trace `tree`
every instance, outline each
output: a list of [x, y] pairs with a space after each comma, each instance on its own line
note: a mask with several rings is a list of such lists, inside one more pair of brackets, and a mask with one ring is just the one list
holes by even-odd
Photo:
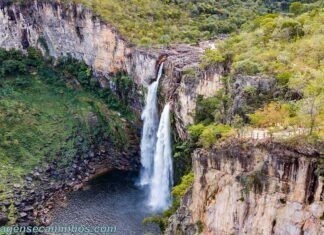
[[300, 2], [295, 2], [291, 3], [291, 4], [289, 8], [289, 11], [295, 15], [301, 14], [302, 13], [304, 9], [304, 5]]
[[324, 116], [324, 106], [323, 108], [324, 100], [324, 80], [322, 79], [323, 74], [318, 74], [319, 76], [309, 82], [308, 86], [305, 88], [304, 93], [305, 98], [300, 102], [301, 110], [301, 115], [302, 115], [307, 117], [303, 120], [309, 120], [308, 127], [309, 125], [309, 134], [312, 135], [314, 131], [314, 130], [318, 125], [323, 124], [323, 119], [318, 117], [322, 117], [323, 114]]
[[225, 59], [222, 54], [218, 49], [206, 49], [206, 50], [202, 59], [201, 65], [204, 67], [211, 66], [209, 65], [214, 65], [225, 61]]
[[217, 140], [222, 139], [226, 137], [231, 136], [233, 133], [233, 129], [228, 125], [219, 124], [219, 125], [212, 124], [210, 125], [205, 127], [199, 138], [199, 143], [205, 148], [210, 148], [216, 141]]
[[2, 65], [1, 66], [1, 73], [4, 77], [4, 75], [9, 75], [21, 73], [23, 74], [27, 72], [27, 68], [25, 64], [20, 61], [16, 60], [10, 60], [12, 59], [3, 61]]
[[249, 117], [251, 119], [251, 123], [258, 127], [269, 127], [274, 126], [278, 124], [284, 124], [286, 117], [289, 117], [289, 111], [287, 106], [279, 103], [273, 102], [267, 104], [264, 108], [257, 110], [254, 114], [250, 114]]

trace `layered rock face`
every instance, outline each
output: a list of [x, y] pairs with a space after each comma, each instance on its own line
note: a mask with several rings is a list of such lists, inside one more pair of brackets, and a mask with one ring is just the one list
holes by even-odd
[[195, 113], [197, 98], [201, 95], [205, 97], [209, 97], [215, 95], [216, 91], [222, 88], [221, 78], [225, 72], [224, 66], [220, 65], [206, 70], [201, 68], [200, 61], [205, 48], [201, 46], [196, 47], [184, 45], [177, 45], [177, 46], [166, 51], [168, 58], [165, 65], [165, 77], [161, 83], [162, 88], [161, 97], [164, 97], [164, 102], [172, 101], [175, 121], [175, 127], [180, 138], [184, 140], [188, 138], [188, 135], [186, 127], [191, 124], [193, 124]]
[[[24, 5], [6, 4], [6, 0], [0, 0], [0, 30], [1, 34], [0, 47], [8, 49], [26, 49], [31, 46], [41, 49], [44, 54], [56, 58], [64, 56], [70, 56], [79, 60], [83, 60], [88, 65], [93, 68], [94, 72], [99, 76], [108, 77], [119, 72], [125, 72], [131, 74], [140, 82], [146, 77], [151, 78], [155, 76], [155, 62], [154, 57], [144, 54], [132, 47], [123, 39], [122, 39], [114, 28], [104, 23], [89, 10], [80, 5], [72, 4], [60, 4], [60, 1], [30, 1]], [[104, 81], [101, 85], [105, 86]]]
[[[141, 96], [142, 86], [146, 86], [155, 79], [158, 67], [161, 59], [165, 60], [164, 70], [165, 75], [162, 80], [161, 96], [166, 98], [160, 102], [172, 102], [176, 121], [176, 128], [180, 138], [185, 139], [187, 135], [185, 129], [187, 125], [192, 123], [198, 95], [211, 96], [221, 87], [220, 78], [224, 70], [221, 66], [206, 71], [199, 68], [200, 59], [205, 48], [210, 45], [206, 44], [196, 46], [180, 45], [172, 46], [166, 49], [140, 49], [132, 46], [123, 39], [114, 28], [103, 22], [89, 10], [80, 5], [72, 4], [63, 5], [58, 1], [31, 1], [23, 5], [7, 4], [5, 0], [0, 0], [0, 47], [8, 49], [26, 49], [31, 46], [39, 48], [46, 55], [56, 58], [67, 56], [83, 61], [92, 68], [102, 87], [113, 86], [109, 77], [121, 72], [131, 75], [138, 87], [137, 91]], [[136, 108], [140, 108], [140, 105], [136, 104]]]
[[170, 223], [167, 233], [172, 234], [286, 234], [323, 234], [324, 230], [323, 216], [324, 210], [324, 194], [323, 179], [320, 179], [316, 173], [320, 157], [317, 152], [292, 149], [275, 143], [246, 143], [227, 144], [209, 151], [198, 149], [193, 155], [193, 161], [195, 177], [194, 184], [183, 199], [182, 204], [175, 215], [170, 218]]
[[[318, 178], [315, 172], [318, 161], [318, 153], [297, 151], [275, 144], [262, 144], [241, 143], [220, 148], [216, 148], [211, 151], [197, 150], [193, 157], [195, 180], [193, 187], [188, 191], [176, 215], [172, 216], [167, 234], [195, 234], [200, 232], [207, 234], [323, 234], [323, 223], [320, 218], [323, 217], [323, 181]], [[187, 138], [186, 126], [192, 124], [198, 96], [211, 96], [222, 87], [221, 77], [226, 73], [226, 66], [221, 64], [207, 69], [200, 69], [200, 59], [207, 44], [194, 46], [182, 45], [171, 46], [166, 49], [139, 49], [126, 42], [114, 28], [103, 22], [89, 10], [79, 5], [72, 4], [64, 5], [54, 1], [32, 1], [21, 6], [5, 4], [6, 0], [0, 0], [0, 47], [8, 49], [14, 48], [24, 50], [31, 46], [41, 49], [44, 54], [56, 58], [67, 56], [82, 60], [92, 68], [102, 87], [112, 86], [110, 77], [121, 72], [131, 75], [138, 87], [137, 91], [141, 96], [142, 86], [146, 87], [155, 78], [159, 64], [164, 60], [164, 75], [161, 80], [159, 102], [162, 107], [166, 102], [171, 102], [174, 116], [174, 125], [178, 135], [183, 140]], [[247, 102], [243, 94], [245, 87], [252, 86], [265, 93], [272, 93], [274, 86], [274, 79], [238, 76], [234, 83], [231, 91], [234, 98], [233, 113]], [[125, 158], [125, 162], [118, 162], [111, 167], [120, 169], [125, 166], [131, 170], [131, 160]], [[138, 101], [135, 108], [140, 108], [142, 101]], [[108, 165], [115, 160], [109, 158], [110, 162], [102, 165]]]

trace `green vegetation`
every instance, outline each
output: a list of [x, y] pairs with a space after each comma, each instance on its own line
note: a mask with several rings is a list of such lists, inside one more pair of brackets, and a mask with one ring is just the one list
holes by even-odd
[[229, 94], [228, 87], [228, 81], [226, 77], [223, 81], [224, 87], [217, 91], [215, 96], [207, 98], [206, 99], [201, 96], [198, 97], [197, 102], [197, 106], [195, 118], [195, 122], [198, 123], [202, 123], [206, 125], [213, 123], [213, 122], [226, 124], [227, 122], [227, 116], [229, 115], [231, 104], [232, 106], [232, 98]]
[[192, 172], [182, 177], [181, 183], [173, 188], [172, 192], [173, 196], [177, 199], [181, 199], [184, 195], [188, 189], [192, 184], [194, 179], [194, 175]]
[[276, 125], [277, 123], [281, 123], [287, 125], [291, 124], [292, 123], [291, 119], [296, 117], [296, 113], [294, 111], [292, 107], [287, 104], [282, 104], [282, 105], [279, 103], [271, 102], [261, 109], [256, 111], [255, 113], [249, 115], [251, 122], [254, 126], [262, 128], [266, 127], [270, 127]]
[[192, 170], [192, 160], [191, 155], [194, 149], [195, 149], [195, 145], [196, 144], [189, 140], [188, 141], [182, 142], [177, 142], [173, 144], [173, 155], [174, 175], [174, 184], [176, 185], [180, 183], [181, 181], [182, 176], [186, 175], [187, 174]]
[[258, 73], [262, 73], [280, 76], [284, 73], [288, 78], [290, 73], [292, 78], [301, 79], [305, 76], [309, 79], [316, 77], [316, 71], [319, 72], [323, 53], [323, 38], [321, 22], [323, 21], [323, 11], [321, 7], [296, 17], [292, 17], [270, 14], [272, 15], [261, 16], [250, 23], [244, 26], [244, 30], [241, 34], [232, 37], [219, 46], [218, 53], [226, 58], [230, 58], [233, 64], [232, 73], [241, 73], [253, 75]]
[[[253, 0], [244, 1], [238, 0], [230, 1], [220, 0], [222, 1], [206, 0], [201, 1], [185, 0], [140, 0], [123, 1], [115, 0], [74, 0], [80, 2], [90, 7], [97, 14], [105, 20], [117, 27], [121, 34], [135, 43], [140, 45], [163, 44], [168, 44], [172, 42], [183, 42], [192, 43], [202, 39], [209, 39], [223, 33], [229, 33], [237, 31], [242, 24], [252, 19], [258, 14], [263, 14], [269, 11], [266, 1], [251, 1]], [[281, 6], [273, 7], [270, 11], [279, 11], [284, 10]]]
[[[205, 147], [210, 147], [216, 140], [216, 125], [228, 125], [238, 128], [248, 125], [259, 128], [265, 128], [283, 130], [289, 127], [307, 134], [311, 141], [324, 139], [323, 127], [324, 123], [324, 69], [323, 65], [324, 57], [324, 36], [323, 32], [324, 10], [319, 1], [311, 4], [304, 4], [296, 2], [290, 6], [291, 16], [285, 15], [272, 14], [261, 16], [243, 26], [241, 34], [235, 35], [222, 42], [218, 42], [215, 50], [207, 50], [201, 65], [205, 67], [224, 62], [232, 64], [227, 79], [223, 81], [224, 88], [213, 97], [204, 99], [198, 98], [196, 114], [196, 125], [189, 128], [192, 138]], [[244, 90], [243, 97], [248, 105], [237, 109], [237, 113], [230, 113], [233, 98], [229, 90], [231, 83], [238, 74], [243, 75], [263, 75], [276, 78], [276, 90], [279, 95], [257, 93], [256, 88], [247, 86]]]
[[132, 118], [130, 111], [109, 89], [99, 89], [98, 83], [92, 78], [91, 71], [85, 64], [66, 58], [61, 60], [54, 66], [43, 58], [38, 51], [30, 48], [27, 56], [17, 51], [7, 51], [0, 49], [0, 190], [5, 190], [5, 181], [19, 182], [21, 176], [31, 171], [34, 167], [46, 162], [57, 161], [58, 165], [63, 167], [67, 165], [77, 153], [89, 151], [89, 146], [95, 142], [99, 145], [101, 140], [108, 139], [117, 147], [121, 149], [127, 148], [127, 137], [125, 131], [126, 119]]
[[234, 134], [233, 129], [228, 125], [218, 124], [211, 124], [206, 126], [200, 123], [201, 124], [194, 125], [189, 127], [189, 132], [193, 140], [198, 140], [198, 145], [200, 145], [204, 147], [205, 148], [210, 148], [215, 142], [216, 144], [216, 140], [220, 141]]
[[232, 103], [232, 99], [229, 94], [228, 89], [228, 79], [224, 77], [223, 81], [224, 87], [217, 92], [215, 96], [207, 98], [204, 98], [201, 96], [198, 97], [195, 116], [195, 121], [196, 125], [193, 125], [188, 128], [189, 133], [191, 137], [191, 140], [199, 146], [206, 148], [210, 148], [214, 144], [223, 140], [235, 134], [233, 127], [231, 127], [228, 117], [230, 114], [230, 110]]
[[199, 234], [203, 232], [204, 228], [204, 225], [202, 221], [198, 220], [196, 223], [196, 225], [198, 228], [198, 232]]
[[173, 214], [174, 214], [179, 207], [182, 198], [193, 183], [194, 179], [194, 175], [192, 171], [182, 177], [181, 183], [174, 187], [172, 191], [173, 199], [173, 201], [172, 206], [161, 215], [157, 215], [150, 217], [146, 218], [143, 222], [144, 223], [154, 223], [158, 224], [161, 230], [164, 231], [168, 223], [168, 218]]
[[221, 53], [217, 50], [207, 49], [206, 50], [202, 59], [202, 60], [201, 64], [203, 68], [206, 68], [208, 66], [212, 66], [220, 63], [221, 62], [225, 61], [225, 59]]
[[[223, 0], [203, 0], [199, 1], [193, 0], [95, 0], [64, 0], [62, 1], [81, 3], [85, 5], [91, 9], [106, 22], [116, 27], [123, 36], [135, 44], [148, 46], [154, 44], [158, 44], [167, 45], [173, 42], [179, 42], [194, 43], [200, 40], [213, 38], [220, 34], [224, 34], [237, 32], [241, 25], [261, 14], [265, 14], [269, 12], [288, 11], [289, 9], [290, 0], [285, 0], [273, 2], [266, 0], [255, 1], [249, 0], [233, 0], [229, 1]], [[293, 5], [291, 11], [296, 12], [304, 11], [298, 6]], [[27, 1], [12, 0], [24, 4]]]

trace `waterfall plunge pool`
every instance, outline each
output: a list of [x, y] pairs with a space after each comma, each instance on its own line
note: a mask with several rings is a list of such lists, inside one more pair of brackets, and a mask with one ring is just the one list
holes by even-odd
[[[53, 217], [52, 226], [67, 226], [71, 225], [76, 226], [116, 226], [116, 232], [111, 234], [122, 235], [161, 234], [158, 226], [153, 224], [143, 225], [143, 219], [152, 215], [150, 209], [147, 204], [147, 189], [136, 187], [135, 182], [137, 179], [137, 174], [133, 173], [118, 171], [113, 171], [90, 182], [88, 186], [83, 190], [70, 193], [67, 201], [65, 207], [57, 208], [53, 213]], [[86, 233], [89, 234], [104, 234], [102, 233]], [[79, 233], [69, 233], [72, 234], [81, 234]]]

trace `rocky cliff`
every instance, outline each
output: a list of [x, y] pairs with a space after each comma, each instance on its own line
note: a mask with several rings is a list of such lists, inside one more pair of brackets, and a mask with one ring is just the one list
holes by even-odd
[[[184, 198], [178, 212], [170, 218], [169, 234], [195, 234], [201, 232], [205, 234], [316, 234], [324, 233], [322, 220], [323, 216], [323, 182], [315, 173], [319, 158], [318, 153], [298, 151], [276, 144], [262, 143], [258, 144], [246, 143], [238, 143], [215, 148], [211, 151], [197, 150], [193, 156], [195, 182]], [[193, 122], [198, 95], [211, 96], [223, 86], [221, 79], [226, 72], [226, 66], [222, 64], [205, 69], [200, 68], [200, 59], [208, 44], [192, 46], [186, 45], [174, 45], [167, 48], [157, 48], [153, 49], [137, 48], [123, 39], [113, 27], [102, 21], [89, 10], [80, 5], [70, 4], [62, 4], [58, 1], [30, 1], [21, 5], [8, 4], [8, 1], [0, 0], [0, 47], [8, 49], [12, 48], [25, 50], [29, 47], [37, 47], [46, 55], [57, 59], [63, 56], [69, 56], [86, 62], [91, 68], [103, 87], [114, 87], [110, 78], [119, 73], [127, 73], [132, 77], [137, 85], [138, 101], [135, 106], [140, 109], [142, 104], [142, 89], [155, 79], [158, 65], [164, 62], [164, 75], [161, 80], [159, 100], [161, 106], [168, 102], [172, 103], [174, 121], [173, 123], [179, 137], [184, 140], [188, 137], [186, 127]], [[233, 96], [233, 113], [249, 101], [244, 95], [245, 87], [252, 86], [263, 92], [274, 93], [274, 79], [259, 77], [237, 76], [231, 91]], [[131, 161], [118, 163], [112, 167], [120, 169]], [[25, 217], [30, 213], [23, 212]], [[77, 172], [72, 178], [78, 177]]]
[[[161, 97], [172, 102], [175, 122], [174, 121], [175, 127], [180, 138], [183, 140], [188, 138], [187, 129], [188, 125], [193, 124], [195, 113], [197, 99], [199, 95], [207, 97], [215, 95], [216, 91], [223, 87], [221, 79], [225, 72], [225, 66], [222, 64], [206, 69], [202, 69], [200, 63], [205, 47], [201, 45], [197, 46], [178, 45], [163, 52], [168, 55], [168, 59], [165, 64], [165, 76], [161, 83]], [[165, 102], [162, 98], [161, 101]]]
[[[139, 98], [142, 94], [142, 86], [146, 87], [156, 77], [157, 67], [162, 60], [166, 60], [164, 68], [165, 74], [162, 83], [161, 96], [166, 98], [160, 102], [172, 101], [175, 113], [176, 127], [181, 139], [187, 138], [185, 127], [193, 121], [197, 95], [212, 95], [221, 86], [220, 77], [224, 70], [222, 66], [204, 71], [199, 66], [201, 55], [208, 44], [194, 46], [182, 45], [177, 45], [166, 48], [147, 49], [137, 48], [130, 44], [120, 36], [115, 28], [103, 22], [89, 10], [81, 5], [71, 4], [62, 4], [58, 1], [29, 1], [21, 5], [7, 3], [8, 1], [0, 0], [0, 30], [1, 34], [0, 47], [8, 49], [14, 48], [24, 50], [30, 47], [37, 47], [46, 55], [57, 59], [63, 56], [70, 56], [78, 60], [82, 60], [93, 69], [94, 73], [103, 87], [112, 86], [110, 77], [121, 72], [131, 75], [138, 87]], [[136, 104], [136, 108], [140, 108], [140, 105]]]
[[304, 149], [291, 148], [280, 144], [268, 142], [257, 143], [234, 141], [237, 143], [227, 143], [208, 151], [201, 149], [196, 150], [193, 155], [193, 167], [195, 178], [192, 188], [187, 192], [177, 213], [170, 218], [170, 223], [167, 233], [172, 234], [296, 234], [323, 234], [324, 230], [323, 214], [324, 210], [324, 193], [323, 180], [316, 173], [319, 163], [320, 156], [316, 151]]
[[[79, 60], [82, 60], [93, 69], [94, 73], [99, 77], [109, 78], [110, 76], [120, 72], [125, 72], [132, 75], [138, 83], [143, 83], [145, 78], [150, 79], [154, 78], [155, 74], [155, 56], [144, 52], [133, 47], [124, 40], [113, 27], [103, 22], [88, 9], [81, 5], [71, 4], [61, 4], [60, 1], [29, 1], [20, 5], [6, 3], [9, 1], [0, 0], [0, 30], [1, 34], [0, 47], [8, 49], [26, 49], [29, 47], [37, 47], [46, 55], [56, 58], [64, 56], [70, 56]], [[103, 86], [107, 86], [107, 81], [102, 81]]]

